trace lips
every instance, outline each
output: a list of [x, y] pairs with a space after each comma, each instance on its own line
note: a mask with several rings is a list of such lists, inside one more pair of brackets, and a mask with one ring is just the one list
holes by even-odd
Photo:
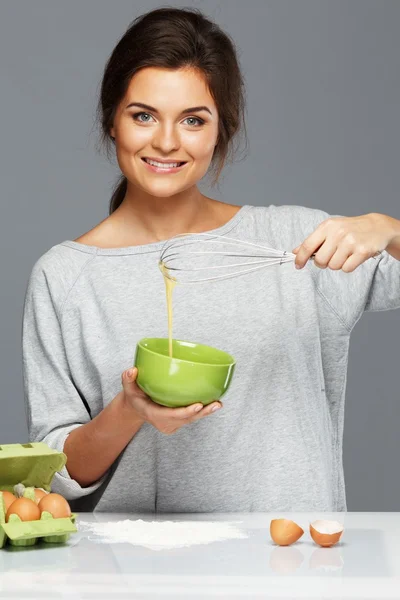
[[171, 161], [164, 160], [154, 159], [146, 157], [142, 157], [142, 160], [148, 164], [152, 164], [148, 161], [158, 162], [157, 163], [165, 165], [176, 164], [178, 165], [176, 166], [182, 166], [180, 165], [186, 164], [186, 161], [179, 161], [169, 160]]
[[[186, 166], [187, 162], [181, 162], [175, 161], [175, 163], [171, 162], [167, 162], [161, 163], [158, 165], [154, 165], [147, 161], [145, 157], [141, 158], [146, 170], [155, 174], [166, 175], [178, 173]], [[177, 164], [177, 166], [165, 166], [166, 165], [170, 165], [172, 164]], [[160, 166], [162, 163], [164, 166]]]

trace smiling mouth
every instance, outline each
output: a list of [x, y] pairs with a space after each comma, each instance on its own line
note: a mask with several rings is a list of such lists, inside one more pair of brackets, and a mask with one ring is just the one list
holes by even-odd
[[142, 161], [143, 161], [152, 166], [159, 168], [163, 168], [167, 169], [176, 168], [186, 164], [186, 161], [180, 162], [176, 161], [166, 162], [160, 162], [149, 159], [145, 157], [142, 157]]

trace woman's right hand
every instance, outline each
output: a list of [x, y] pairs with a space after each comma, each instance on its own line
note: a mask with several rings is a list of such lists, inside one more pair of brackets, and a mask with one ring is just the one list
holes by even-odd
[[215, 412], [215, 407], [222, 408], [222, 401], [215, 401], [204, 407], [200, 402], [186, 407], [172, 408], [162, 406], [152, 401], [150, 397], [139, 388], [136, 382], [138, 371], [136, 367], [123, 372], [121, 378], [123, 389], [123, 399], [126, 404], [131, 407], [142, 420], [151, 424], [162, 433], [169, 435], [173, 434], [183, 426], [194, 422]]

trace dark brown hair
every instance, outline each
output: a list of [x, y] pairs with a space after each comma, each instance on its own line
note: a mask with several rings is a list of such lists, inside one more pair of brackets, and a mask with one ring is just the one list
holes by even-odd
[[[233, 140], [238, 138], [239, 132], [243, 132], [247, 143], [245, 119], [245, 88], [234, 44], [230, 37], [196, 8], [184, 8], [162, 7], [138, 16], [131, 24], [112, 52], [104, 69], [97, 109], [97, 121], [100, 126], [100, 145], [105, 148], [109, 159], [114, 153], [114, 141], [110, 133], [117, 107], [123, 98], [133, 76], [142, 68], [151, 67], [174, 69], [190, 67], [200, 71], [205, 77], [211, 94], [219, 112], [218, 137], [211, 163], [211, 170], [214, 174], [212, 185], [218, 182], [219, 177], [227, 159], [236, 154], [237, 148], [233, 148]], [[117, 182], [110, 201], [109, 214], [115, 211], [122, 202], [127, 191], [127, 178], [122, 175]]]

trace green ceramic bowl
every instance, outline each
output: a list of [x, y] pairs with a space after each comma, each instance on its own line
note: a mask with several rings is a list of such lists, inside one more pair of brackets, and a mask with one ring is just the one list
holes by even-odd
[[186, 406], [199, 402], [206, 405], [222, 397], [229, 387], [235, 368], [235, 361], [233, 357], [225, 352], [209, 346], [182, 340], [172, 340], [172, 358], [169, 357], [168, 344], [168, 338], [144, 338], [137, 343], [134, 365], [138, 368], [137, 385], [156, 403], [170, 407], [177, 407]]

